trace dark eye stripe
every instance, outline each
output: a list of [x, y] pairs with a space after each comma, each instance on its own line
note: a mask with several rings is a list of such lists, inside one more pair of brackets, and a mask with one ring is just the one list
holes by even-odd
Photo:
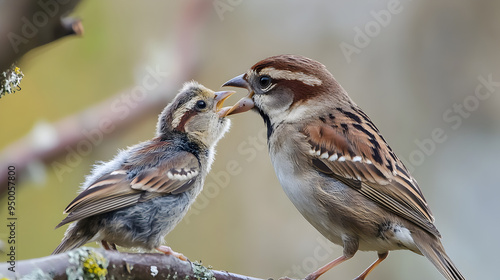
[[175, 129], [178, 131], [185, 132], [185, 125], [189, 120], [191, 118], [198, 113], [197, 112], [196, 110], [188, 110], [190, 111], [186, 111], [182, 116], [180, 121], [178, 125]]

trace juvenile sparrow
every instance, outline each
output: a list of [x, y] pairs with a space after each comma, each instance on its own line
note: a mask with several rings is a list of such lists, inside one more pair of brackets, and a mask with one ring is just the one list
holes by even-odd
[[174, 252], [167, 246], [161, 246], [165, 237], [181, 220], [201, 190], [214, 158], [216, 144], [229, 129], [231, 122], [220, 113], [224, 100], [234, 93], [230, 91], [215, 92], [195, 82], [190, 82], [185, 84], [172, 102], [165, 107], [158, 120], [156, 137], [121, 151], [109, 162], [96, 165], [82, 186], [83, 191], [68, 205], [64, 212], [69, 214], [56, 228], [71, 222], [60, 245], [55, 249], [54, 254], [73, 249], [92, 241], [100, 241], [105, 249], [116, 249], [116, 245], [127, 247], [137, 247], [149, 250], [155, 248], [159, 251], [170, 254], [185, 260], [184, 256]]
[[427, 257], [446, 279], [465, 279], [447, 255], [440, 241], [441, 236], [433, 223], [434, 219], [418, 184], [389, 146], [371, 120], [350, 98], [324, 65], [308, 58], [294, 55], [281, 55], [267, 58], [255, 64], [245, 73], [230, 80], [223, 85], [249, 89], [249, 95], [241, 100], [231, 108], [222, 110], [227, 115], [243, 112], [252, 109], [261, 115], [267, 127], [269, 153], [277, 176], [286, 194], [303, 216], [322, 234], [332, 242], [343, 246], [343, 255], [307, 276], [307, 280], [316, 279], [331, 268], [353, 257], [358, 250], [378, 252], [378, 259], [355, 279], [363, 279], [382, 261], [387, 257], [390, 250], [406, 249]]

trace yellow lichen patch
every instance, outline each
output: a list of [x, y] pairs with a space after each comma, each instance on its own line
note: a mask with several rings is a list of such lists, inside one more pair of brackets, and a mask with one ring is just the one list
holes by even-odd
[[68, 252], [70, 266], [66, 269], [66, 273], [69, 279], [106, 279], [108, 272], [107, 268], [108, 266], [108, 260], [100, 253], [92, 248], [82, 247]]
[[106, 260], [101, 254], [94, 252], [96, 251], [90, 251], [87, 258], [84, 259], [83, 264], [82, 264], [86, 273], [95, 275], [95, 278], [100, 278], [98, 279], [104, 278], [107, 274], [107, 264], [105, 267], [104, 264], [108, 262]]

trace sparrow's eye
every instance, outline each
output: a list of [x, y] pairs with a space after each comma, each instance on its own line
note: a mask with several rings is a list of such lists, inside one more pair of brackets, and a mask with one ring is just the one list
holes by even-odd
[[200, 100], [196, 102], [196, 107], [198, 110], [202, 110], [206, 108], [207, 105], [205, 101], [201, 100]]
[[259, 84], [262, 90], [263, 89], [267, 89], [271, 85], [272, 81], [271, 77], [267, 76], [268, 75], [264, 75], [259, 78]]

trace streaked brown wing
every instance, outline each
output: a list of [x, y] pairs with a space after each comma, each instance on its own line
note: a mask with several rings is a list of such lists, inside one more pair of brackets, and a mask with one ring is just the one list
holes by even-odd
[[140, 191], [135, 193], [131, 193], [109, 197], [102, 199], [88, 200], [80, 203], [75, 206], [70, 210], [66, 210], [65, 213], [68, 213], [68, 216], [55, 227], [57, 228], [68, 223], [85, 218], [96, 215], [101, 214], [122, 208], [133, 205], [138, 201], [141, 195]]
[[338, 109], [333, 113], [305, 127], [302, 132], [306, 137], [311, 149], [307, 152], [313, 157], [312, 163], [318, 170], [335, 178], [357, 190], [366, 197], [379, 204], [388, 210], [415, 223], [436, 236], [440, 235], [433, 223], [434, 219], [425, 199], [422, 194], [417, 183], [411, 176], [403, 164], [396, 156], [381, 135], [378, 130], [364, 113], [360, 110], [355, 114]]
[[177, 152], [168, 158], [168, 160], [160, 159], [163, 155], [156, 152], [150, 152], [148, 157], [143, 156], [131, 157], [127, 164], [130, 166], [148, 166], [152, 163], [157, 163], [158, 167], [146, 169], [136, 175], [131, 181], [130, 186], [132, 189], [163, 194], [168, 193], [176, 194], [186, 191], [191, 185], [199, 174], [200, 168], [198, 159], [192, 154], [188, 152], [182, 151]]
[[[167, 142], [151, 142], [149, 146], [137, 151], [127, 161], [121, 168], [102, 176], [75, 198], [65, 209], [65, 213], [69, 214], [57, 227], [73, 221], [123, 208], [166, 194], [177, 194], [188, 190], [194, 183], [200, 171], [198, 159], [192, 154], [184, 151], [180, 151], [167, 158], [165, 156]], [[138, 166], [148, 166], [131, 178], [128, 174]]]

